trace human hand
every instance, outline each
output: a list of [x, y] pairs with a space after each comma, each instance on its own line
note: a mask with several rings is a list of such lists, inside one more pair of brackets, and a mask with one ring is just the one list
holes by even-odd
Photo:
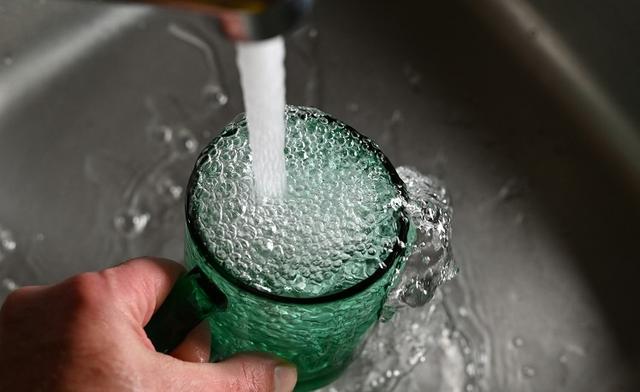
[[291, 392], [296, 382], [296, 371], [293, 366], [275, 358], [257, 354], [243, 354], [215, 364], [208, 363], [210, 342], [209, 330], [204, 324], [195, 329], [170, 355], [158, 354], [144, 332], [144, 327], [168, 294], [175, 281], [183, 272], [183, 268], [173, 261], [150, 258], [133, 259], [116, 267], [97, 272], [81, 274], [56, 285], [24, 287], [12, 293], [6, 300], [0, 311], [0, 391], [156, 391]]

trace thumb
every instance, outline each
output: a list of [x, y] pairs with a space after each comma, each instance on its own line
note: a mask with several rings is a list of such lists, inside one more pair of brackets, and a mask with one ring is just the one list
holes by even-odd
[[163, 358], [172, 362], [171, 367], [173, 368], [172, 387], [177, 390], [199, 391], [204, 390], [232, 392], [292, 392], [297, 380], [297, 371], [295, 366], [280, 359], [260, 353], [240, 354], [218, 363], [193, 363], [180, 361], [167, 356]]

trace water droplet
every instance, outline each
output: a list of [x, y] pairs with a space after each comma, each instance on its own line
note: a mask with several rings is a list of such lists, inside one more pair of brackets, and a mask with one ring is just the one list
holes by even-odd
[[512, 341], [513, 346], [519, 348], [524, 346], [524, 339], [520, 337], [514, 337]]
[[12, 232], [0, 226], [0, 261], [2, 261], [6, 256], [15, 251], [17, 244], [15, 240]]
[[399, 109], [395, 109], [392, 114], [390, 121], [389, 129], [390, 127], [392, 132], [396, 131], [399, 124], [403, 122], [404, 118], [403, 114], [402, 113]]
[[357, 112], [360, 110], [360, 106], [358, 103], [354, 102], [351, 102], [347, 104], [347, 110], [351, 112]]
[[536, 371], [534, 367], [528, 365], [524, 365], [523, 367], [522, 365], [521, 371], [523, 375], [524, 376], [528, 378], [534, 377], [536, 375]]
[[395, 109], [392, 113], [391, 117], [381, 136], [379, 141], [381, 145], [390, 147], [390, 146], [395, 144], [399, 141], [399, 137], [398, 132], [402, 123], [404, 118], [402, 113], [399, 109]]
[[141, 234], [147, 226], [152, 216], [147, 212], [141, 212], [134, 208], [130, 208], [117, 215], [113, 220], [114, 226], [120, 233], [128, 237], [135, 237]]
[[423, 78], [421, 73], [420, 73], [410, 64], [406, 64], [403, 68], [403, 72], [412, 89], [418, 91]]
[[497, 196], [498, 201], [509, 201], [524, 196], [525, 192], [525, 187], [524, 183], [520, 180], [516, 178], [511, 178], [505, 182], [499, 190]]
[[206, 104], [213, 109], [218, 109], [226, 105], [229, 99], [220, 86], [211, 84], [207, 84], [203, 89], [203, 97]]
[[3, 58], [3, 62], [5, 66], [9, 66], [13, 65], [14, 61], [13, 57], [12, 57], [9, 55], [8, 55]]
[[471, 377], [475, 375], [476, 373], [476, 367], [474, 363], [468, 363], [465, 367], [465, 371], [467, 375]]
[[3, 278], [1, 283], [4, 288], [9, 291], [13, 291], [17, 290], [20, 286], [13, 280], [9, 278]]
[[164, 176], [160, 178], [155, 185], [156, 191], [160, 196], [171, 202], [180, 200], [184, 190], [182, 186], [176, 184], [176, 182], [172, 178]]
[[185, 128], [181, 128], [175, 133], [173, 142], [174, 150], [181, 154], [187, 155], [191, 155], [195, 154], [198, 150], [199, 146], [199, 142], [194, 135], [189, 129]]
[[464, 317], [468, 316], [469, 312], [467, 308], [465, 307], [460, 307], [458, 310], [458, 312], [461, 317]]
[[168, 126], [164, 125], [156, 126], [150, 128], [149, 133], [150, 138], [155, 141], [162, 143], [170, 143], [173, 138], [173, 134], [174, 132], [172, 128]]
[[0, 245], [2, 250], [8, 252], [12, 252], [16, 249], [16, 245], [17, 246], [12, 233], [8, 230], [1, 227], [0, 228]]

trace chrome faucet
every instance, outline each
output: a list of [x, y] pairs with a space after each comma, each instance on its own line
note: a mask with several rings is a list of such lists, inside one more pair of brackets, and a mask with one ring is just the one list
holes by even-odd
[[117, 1], [136, 2], [177, 7], [185, 10], [194, 11], [207, 15], [215, 16], [219, 28], [222, 34], [232, 41], [262, 40], [282, 34], [296, 25], [311, 8], [313, 0], [110, 0]]

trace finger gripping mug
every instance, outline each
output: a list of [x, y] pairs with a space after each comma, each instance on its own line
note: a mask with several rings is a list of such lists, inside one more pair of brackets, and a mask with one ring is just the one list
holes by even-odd
[[396, 276], [403, 267], [406, 249], [412, 240], [413, 229], [400, 202], [406, 191], [393, 166], [374, 143], [348, 126], [316, 109], [288, 106], [286, 112], [287, 135], [285, 149], [288, 191], [282, 200], [262, 200], [253, 194], [250, 151], [245, 119], [241, 115], [204, 149], [197, 161], [188, 185], [186, 209], [185, 261], [190, 271], [179, 279], [169, 296], [145, 329], [158, 351], [168, 353], [202, 320], [208, 320], [212, 339], [212, 361], [219, 361], [241, 352], [267, 352], [294, 363], [298, 369], [297, 391], [308, 391], [327, 385], [343, 372], [357, 352], [370, 328], [377, 320]]

